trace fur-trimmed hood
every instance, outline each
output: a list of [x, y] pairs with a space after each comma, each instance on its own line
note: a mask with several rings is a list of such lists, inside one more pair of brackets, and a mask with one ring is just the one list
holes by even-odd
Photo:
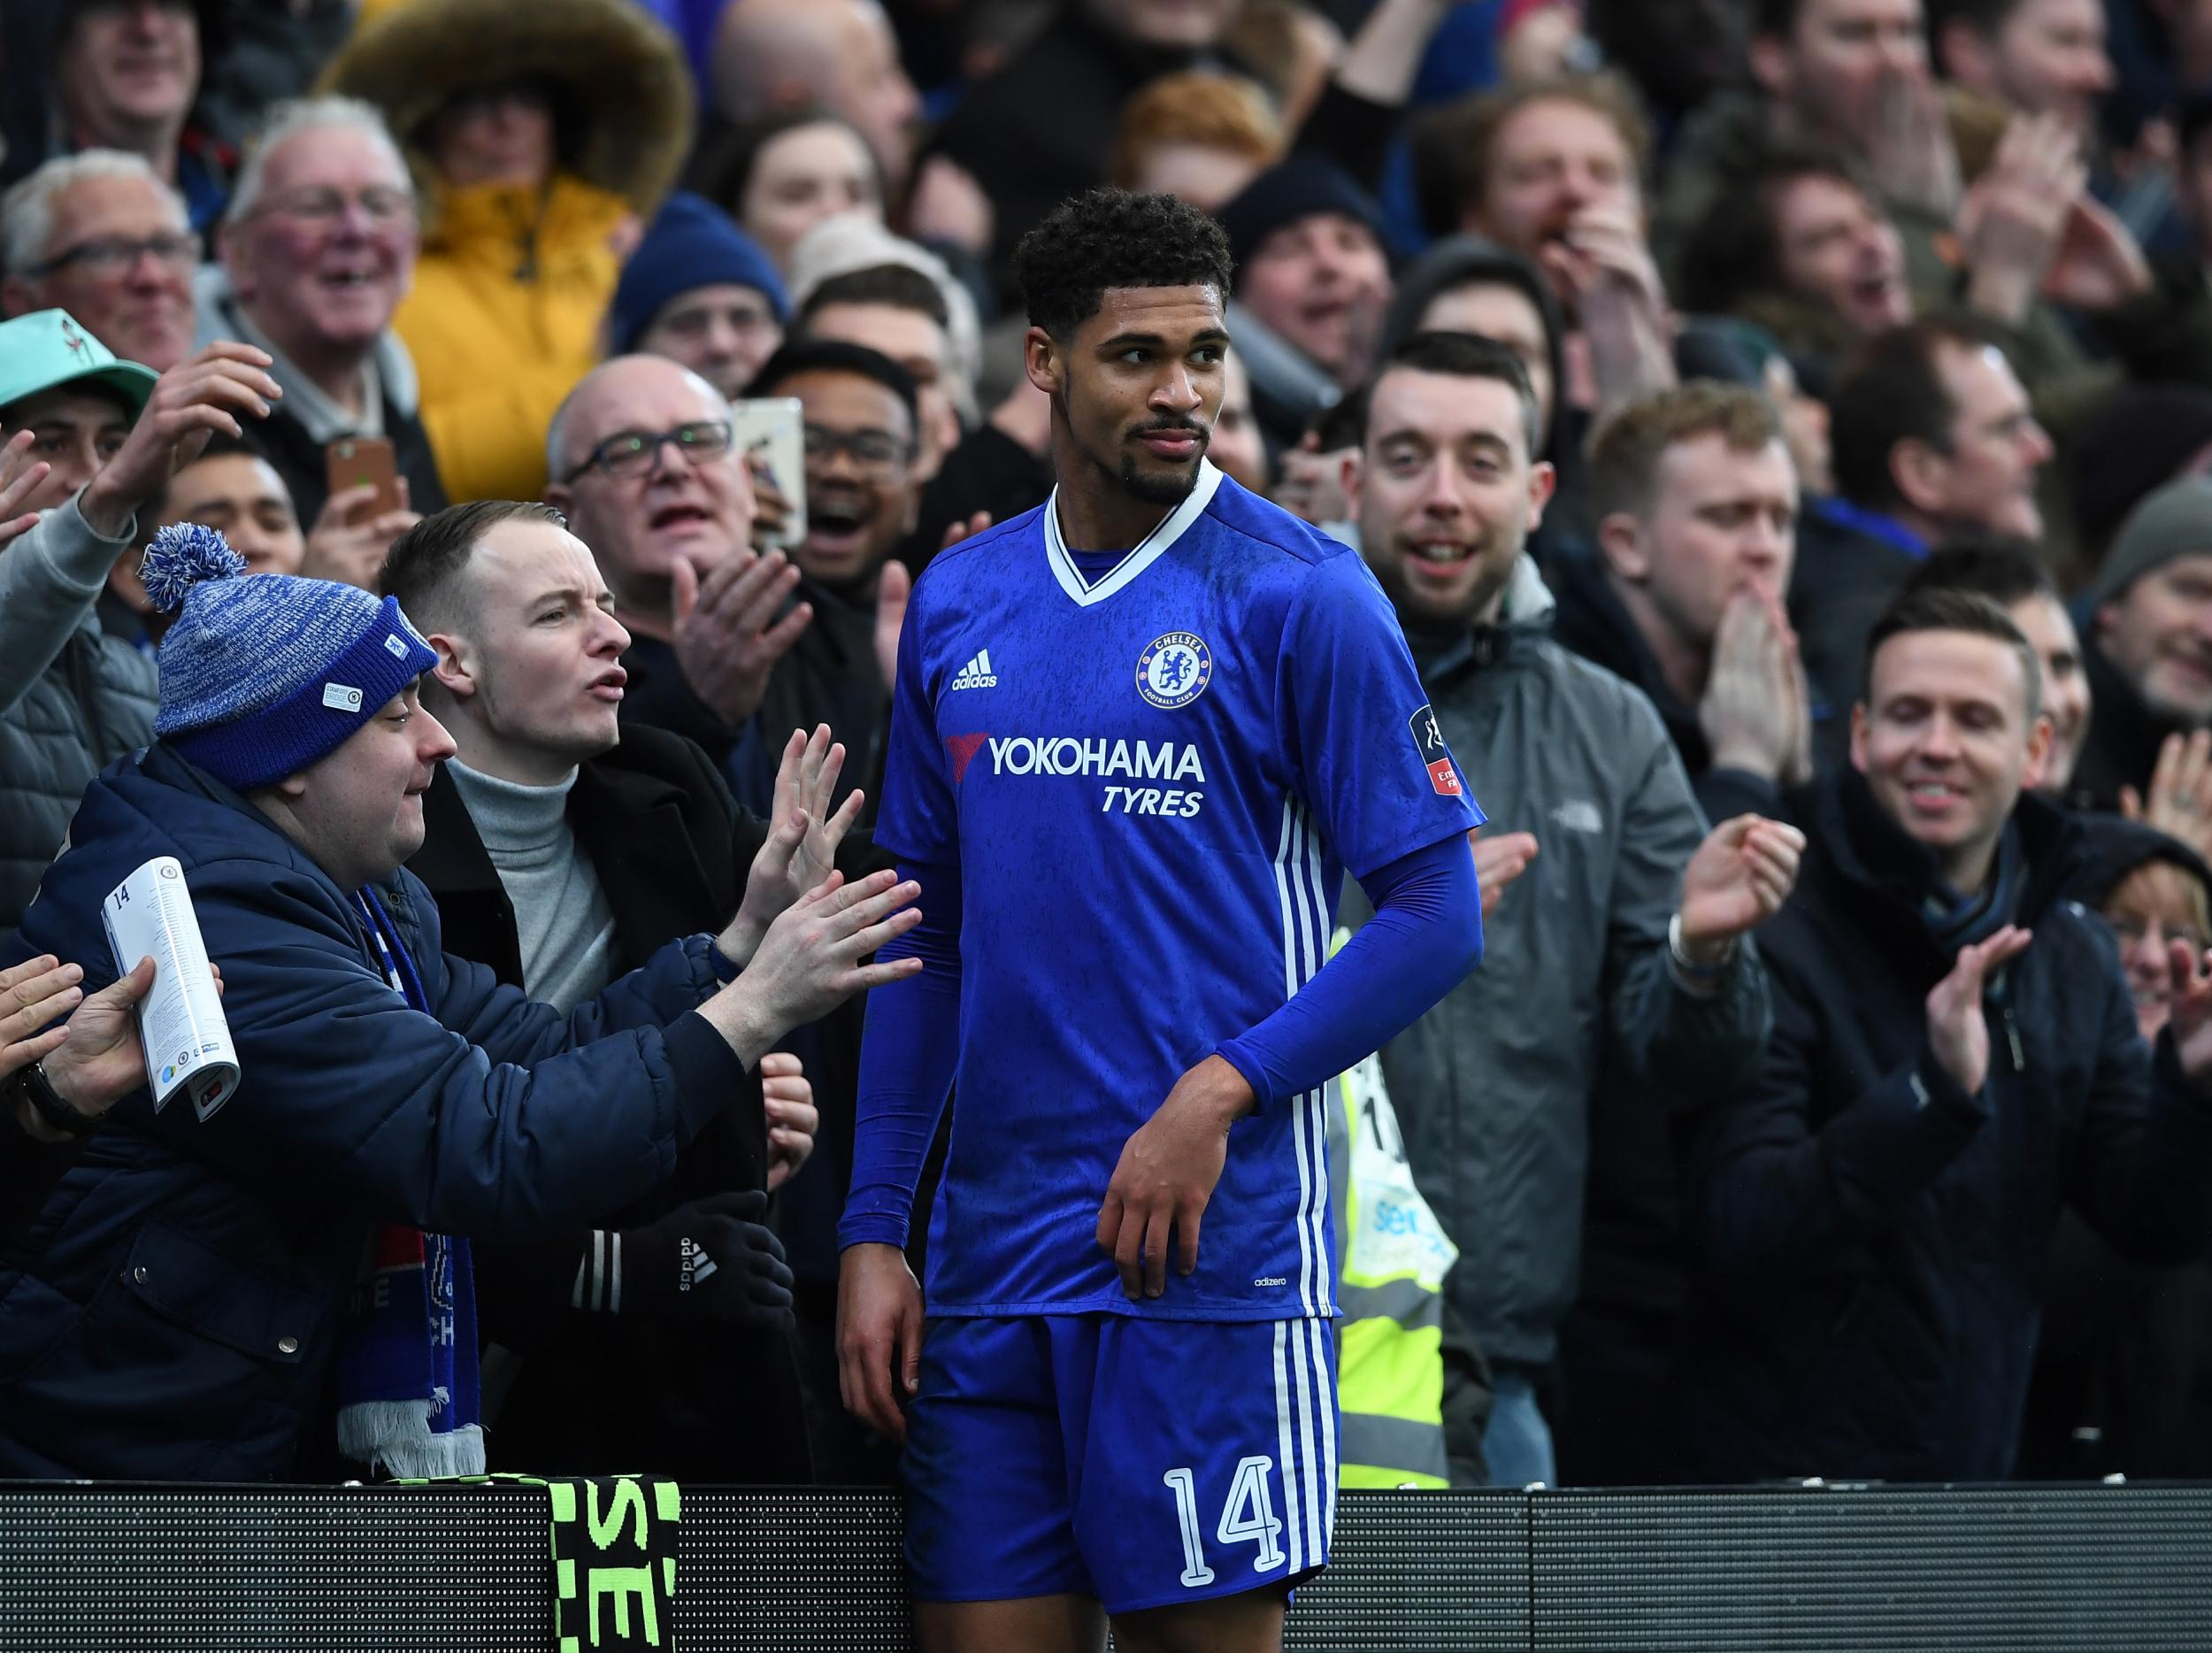
[[321, 78], [320, 89], [365, 99], [381, 110], [429, 195], [435, 175], [425, 146], [429, 121], [451, 98], [471, 88], [526, 78], [543, 80], [557, 88], [557, 142], [560, 167], [585, 181], [625, 197], [641, 217], [651, 215], [675, 181], [689, 141], [694, 109], [692, 81], [678, 45], [660, 25], [627, 0], [364, 0], [354, 35]]

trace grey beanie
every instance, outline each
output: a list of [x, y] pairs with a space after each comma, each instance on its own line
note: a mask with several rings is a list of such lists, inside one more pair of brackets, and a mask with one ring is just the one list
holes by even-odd
[[2177, 557], [2195, 553], [2212, 554], [2212, 480], [2196, 476], [2170, 484], [2147, 496], [2127, 517], [2085, 594], [2085, 604], [2092, 610], [2119, 596], [2139, 578]]

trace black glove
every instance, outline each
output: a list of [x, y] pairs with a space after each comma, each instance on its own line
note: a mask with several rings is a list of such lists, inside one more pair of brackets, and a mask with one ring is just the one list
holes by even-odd
[[571, 1303], [573, 1308], [659, 1319], [695, 1318], [760, 1329], [787, 1329], [794, 1324], [792, 1278], [780, 1239], [762, 1223], [769, 1198], [764, 1191], [720, 1195], [687, 1204], [649, 1226], [618, 1232], [594, 1230], [580, 1264]]

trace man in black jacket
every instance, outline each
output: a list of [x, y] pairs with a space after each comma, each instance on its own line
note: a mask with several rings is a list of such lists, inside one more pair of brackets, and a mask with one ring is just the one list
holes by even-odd
[[2062, 895], [2078, 842], [2069, 818], [2024, 790], [2049, 742], [2034, 651], [2001, 609], [1971, 594], [1931, 590], [1905, 598], [1874, 627], [1848, 767], [1821, 791], [1816, 829], [1796, 896], [1760, 936], [1774, 983], [1775, 1027], [1764, 1068], [1749, 1090], [1694, 1118], [1686, 1162], [1689, 1226], [1701, 1271], [1683, 1328], [1678, 1388], [1689, 1470], [1717, 1480], [1812, 1474], [1898, 1480], [2001, 1480], [2011, 1471], [2039, 1317], [2046, 1256], [2063, 1203], [2140, 1261], [2182, 1261], [2201, 1250], [2212, 1219], [2212, 973], [2191, 946], [2170, 948], [2170, 1021], [2154, 1050], [2144, 1042], [2109, 932]]
[[[397, 543], [383, 578], [440, 655], [424, 686], [457, 746], [426, 797], [426, 842], [410, 865], [438, 896], [448, 951], [479, 961], [538, 997], [565, 1008], [711, 911], [737, 910], [741, 926], [772, 915], [823, 877], [858, 803], [833, 817], [823, 808], [840, 761], [826, 731], [787, 749], [776, 831], [737, 810], [702, 750], [681, 736], [646, 727], [618, 731], [625, 633], [588, 551], [546, 507], [489, 503], [441, 512]], [[791, 1279], [780, 1242], [763, 1224], [767, 1196], [804, 1163], [816, 1119], [795, 1058], [771, 1054], [759, 1069], [767, 1105], [739, 1100], [680, 1154], [673, 1176], [643, 1201], [541, 1246], [483, 1246], [477, 1255], [488, 1402], [498, 1461], [528, 1470], [593, 1472], [646, 1468], [715, 1481], [793, 1483], [810, 1477], [791, 1332]]]

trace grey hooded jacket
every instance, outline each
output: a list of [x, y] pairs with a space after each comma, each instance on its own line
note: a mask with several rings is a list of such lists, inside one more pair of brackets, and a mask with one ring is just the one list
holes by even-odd
[[1487, 1357], [1506, 1368], [1545, 1364], [1577, 1288], [1591, 1097], [1597, 1084], [1643, 1089], [1654, 1109], [1681, 1106], [1734, 1091], [1757, 1067], [1771, 1020], [1765, 972], [1747, 940], [1717, 991], [1701, 997], [1682, 986], [1671, 963], [1668, 935], [1682, 871], [1708, 829], [1662, 719], [1640, 691], [1556, 645], [1548, 636], [1552, 599], [1525, 556], [1508, 591], [1505, 622], [1438, 648], [1413, 640], [1433, 709], [1494, 834], [1531, 831], [1540, 852], [1486, 918], [1484, 965], [1381, 1054], [1417, 1185], [1461, 1250], [1448, 1292]]
[[85, 786], [107, 763], [150, 741], [159, 695], [154, 661], [122, 640], [104, 634], [92, 611], [110, 568], [134, 537], [134, 523], [119, 541], [105, 540], [90, 528], [73, 498], [44, 513], [34, 529], [0, 553], [0, 938], [17, 928], [47, 866], [59, 852]]

